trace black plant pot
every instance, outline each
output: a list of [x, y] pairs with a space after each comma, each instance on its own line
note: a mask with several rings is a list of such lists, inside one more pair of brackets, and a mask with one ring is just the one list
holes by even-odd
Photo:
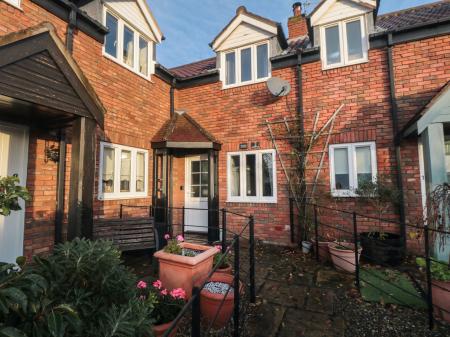
[[383, 238], [380, 238], [381, 234], [380, 232], [360, 233], [361, 246], [363, 247], [362, 256], [366, 261], [382, 265], [396, 266], [402, 263], [405, 257], [404, 252], [403, 241], [400, 235], [389, 233], [384, 233]]

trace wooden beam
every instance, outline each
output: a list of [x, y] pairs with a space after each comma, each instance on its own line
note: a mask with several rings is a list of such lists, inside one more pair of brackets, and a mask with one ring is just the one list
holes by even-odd
[[93, 202], [94, 186], [95, 164], [95, 139], [96, 125], [94, 120], [85, 117], [81, 117], [74, 122], [72, 136], [71, 174], [70, 179], [69, 204], [68, 233], [68, 239], [72, 240], [77, 237], [92, 238], [93, 232]]

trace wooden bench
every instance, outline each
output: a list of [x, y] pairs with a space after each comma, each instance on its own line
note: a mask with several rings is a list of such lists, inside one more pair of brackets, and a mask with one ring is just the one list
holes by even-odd
[[154, 225], [154, 218], [130, 218], [128, 219], [103, 219], [94, 221], [94, 239], [100, 239], [111, 240], [118, 249], [122, 251], [127, 251], [149, 249], [159, 250], [159, 239], [158, 232]]

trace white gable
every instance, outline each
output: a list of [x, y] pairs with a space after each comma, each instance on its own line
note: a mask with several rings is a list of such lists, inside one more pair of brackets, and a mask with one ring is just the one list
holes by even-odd
[[259, 28], [246, 23], [242, 23], [242, 24], [238, 26], [216, 50], [217, 51], [222, 51], [239, 47], [240, 46], [246, 45], [269, 39], [275, 35]]
[[373, 11], [376, 7], [376, 1], [362, 0], [328, 0], [321, 4], [319, 8], [315, 11], [311, 17], [311, 25], [316, 26], [325, 24], [364, 14]]
[[418, 134], [420, 134], [426, 129], [429, 124], [435, 123], [450, 122], [450, 82], [444, 90], [440, 93], [438, 97], [425, 108], [425, 112], [423, 116], [418, 120], [417, 124]]
[[214, 51], [222, 51], [233, 47], [244, 46], [245, 44], [257, 42], [277, 35], [278, 31], [278, 27], [274, 24], [269, 23], [258, 19], [246, 12], [240, 12], [226, 28], [223, 32], [220, 33], [212, 43], [212, 47]]
[[105, 0], [104, 3], [107, 7], [113, 10], [116, 14], [120, 16], [126, 21], [130, 23], [136, 29], [140, 31], [149, 38], [156, 42], [161, 42], [162, 37], [160, 32], [146, 4], [141, 2], [141, 0]]

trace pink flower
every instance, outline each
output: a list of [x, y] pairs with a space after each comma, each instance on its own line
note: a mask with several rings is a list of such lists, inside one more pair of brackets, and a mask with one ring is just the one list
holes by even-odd
[[163, 289], [160, 293], [162, 295], [166, 296], [168, 293], [167, 289]]
[[164, 237], [165, 240], [169, 240], [170, 239], [170, 235], [169, 234], [165, 234]]
[[216, 245], [215, 248], [220, 251], [222, 250], [222, 246], [220, 245]]
[[182, 242], [184, 242], [184, 237], [181, 235], [179, 235], [176, 237], [177, 241]]
[[186, 293], [182, 288], [178, 288], [171, 291], [170, 294], [173, 298], [180, 299], [185, 299], [186, 297]]
[[137, 285], [137, 288], [142, 289], [148, 288], [147, 287], [147, 283], [143, 281], [139, 281]]
[[156, 289], [161, 289], [162, 287], [162, 282], [160, 280], [156, 280], [158, 281], [153, 282], [153, 287], [158, 288]]

